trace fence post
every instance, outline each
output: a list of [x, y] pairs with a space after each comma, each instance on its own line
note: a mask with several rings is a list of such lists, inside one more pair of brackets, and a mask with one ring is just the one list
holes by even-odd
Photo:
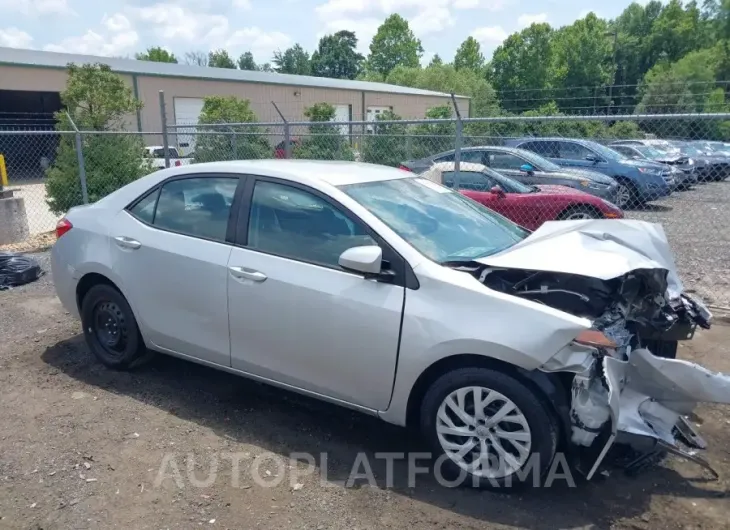
[[456, 190], [460, 190], [460, 163], [462, 140], [463, 130], [463, 126], [460, 111], [457, 104], [454, 93], [451, 93], [451, 97], [454, 107], [457, 119], [456, 124], [455, 143], [454, 166], [454, 186]]
[[231, 145], [233, 153], [233, 160], [237, 160], [239, 159], [238, 154], [238, 146], [237, 135], [235, 130], [233, 127], [229, 127], [229, 131], [230, 130], [232, 134]]
[[165, 167], [168, 168], [170, 167], [170, 158], [168, 149], [169, 145], [168, 140], [168, 132], [166, 116], [166, 110], [164, 92], [163, 90], [159, 90], [159, 100], [161, 123], [162, 128], [163, 144], [163, 149], [165, 161]]
[[413, 138], [411, 134], [409, 133], [408, 126], [406, 126], [406, 160], [411, 160], [413, 157], [413, 148], [412, 144], [413, 142]]
[[75, 131], [75, 144], [77, 159], [79, 166], [79, 177], [82, 195], [83, 204], [88, 204], [89, 202], [84, 158], [82, 146], [83, 146], [81, 133], [68, 112], [65, 112], [71, 125]]
[[290, 126], [288, 122], [274, 101], [270, 101], [279, 115], [281, 119], [284, 123], [284, 155], [286, 159], [291, 158], [291, 135]]

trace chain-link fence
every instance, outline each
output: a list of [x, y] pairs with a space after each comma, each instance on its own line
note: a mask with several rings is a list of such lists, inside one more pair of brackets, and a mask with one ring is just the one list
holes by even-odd
[[730, 113], [698, 114], [603, 116], [532, 116], [467, 119], [330, 122], [284, 122], [170, 126], [159, 132], [0, 131], [0, 153], [5, 158], [7, 189], [23, 199], [30, 235], [52, 230], [58, 218], [71, 206], [95, 201], [123, 185], [157, 169], [215, 161], [275, 158], [358, 161], [397, 167], [454, 188], [531, 230], [548, 220], [627, 217], [661, 223], [670, 238], [686, 283], [712, 303], [730, 306], [730, 274], [726, 271], [730, 256], [730, 229], [726, 220], [730, 198]]

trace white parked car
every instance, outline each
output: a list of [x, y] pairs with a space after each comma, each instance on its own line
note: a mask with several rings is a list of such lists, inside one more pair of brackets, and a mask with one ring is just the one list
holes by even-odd
[[395, 424], [417, 426], [441, 459], [443, 474], [468, 477], [487, 487], [544, 477], [561, 442], [587, 461], [584, 470], [592, 478], [611, 445], [621, 442], [644, 448], [646, 440], [690, 457], [681, 447], [702, 445], [683, 415], [699, 401], [730, 402], [730, 378], [673, 357], [677, 339], [689, 338], [697, 326], [709, 327], [711, 316], [702, 304], [683, 294], [662, 227], [639, 221], [601, 220], [547, 222], [532, 234], [461, 194], [401, 170], [368, 164], [290, 160], [266, 160], [202, 164], [159, 171], [131, 183], [94, 204], [74, 208], [60, 221], [52, 254], [53, 280], [64, 307], [80, 317], [89, 348], [104, 365], [118, 369], [131, 367], [149, 350], [173, 355], [371, 414]]
[[[144, 157], [153, 169], [166, 169], [165, 150], [163, 146], [159, 145], [160, 146], [149, 146], [145, 147], [145, 152]], [[176, 167], [193, 164], [194, 160], [191, 156], [181, 156], [176, 147], [168, 147], [168, 154], [170, 163], [170, 167]]]

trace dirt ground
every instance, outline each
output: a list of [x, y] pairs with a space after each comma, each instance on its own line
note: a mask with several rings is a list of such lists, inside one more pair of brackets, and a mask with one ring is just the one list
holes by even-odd
[[[415, 488], [409, 487], [405, 462], [395, 461], [393, 487], [387, 487], [385, 465], [373, 465], [378, 487], [343, 485], [359, 453], [422, 451], [416, 438], [377, 420], [176, 359], [162, 357], [132, 373], [110, 372], [92, 359], [81, 338], [79, 324], [63, 312], [47, 276], [33, 284], [0, 294], [0, 528], [45, 529], [122, 529], [253, 528], [350, 529], [407, 528], [431, 529], [564, 528], [727, 528], [730, 524], [730, 502], [727, 495], [730, 472], [730, 420], [725, 409], [709, 405], [698, 409], [698, 423], [709, 444], [708, 459], [722, 477], [714, 482], [698, 466], [672, 457], [632, 478], [615, 468], [608, 476], [570, 488], [560, 481], [552, 488], [510, 494], [441, 487], [429, 475], [419, 475]], [[680, 356], [730, 373], [730, 326], [719, 324], [681, 347]], [[287, 458], [297, 452], [328, 455], [326, 461], [317, 456], [317, 473], [292, 480], [302, 467], [277, 468], [272, 458]], [[280, 485], [265, 488], [252, 478], [251, 463], [261, 463], [259, 475]], [[239, 474], [233, 471], [231, 461], [217, 456], [225, 453], [241, 454]], [[218, 471], [209, 485], [203, 483], [217, 457]], [[166, 480], [157, 479], [167, 456]], [[182, 477], [178, 488], [174, 474], [175, 463]]]

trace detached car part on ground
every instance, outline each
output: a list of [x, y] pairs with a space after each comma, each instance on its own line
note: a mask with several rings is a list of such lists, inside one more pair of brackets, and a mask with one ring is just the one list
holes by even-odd
[[418, 427], [440, 459], [442, 474], [486, 486], [530, 484], [533, 476], [544, 479], [558, 450], [567, 452], [588, 477], [593, 477], [613, 444], [625, 442], [650, 455], [658, 444], [696, 460], [683, 446], [704, 446], [683, 418], [698, 401], [730, 403], [730, 377], [673, 358], [677, 340], [690, 338], [697, 326], [710, 327], [711, 315], [702, 304], [683, 294], [662, 227], [640, 221], [596, 220], [548, 222], [532, 233], [459, 193], [402, 170], [367, 164], [289, 160], [263, 160], [203, 164], [159, 171], [131, 183], [93, 204], [74, 208], [60, 221], [52, 254], [53, 280], [60, 300], [71, 314], [79, 315], [90, 351], [104, 364], [117, 370], [134, 366], [151, 351], [169, 354], [367, 413], [397, 425]]

